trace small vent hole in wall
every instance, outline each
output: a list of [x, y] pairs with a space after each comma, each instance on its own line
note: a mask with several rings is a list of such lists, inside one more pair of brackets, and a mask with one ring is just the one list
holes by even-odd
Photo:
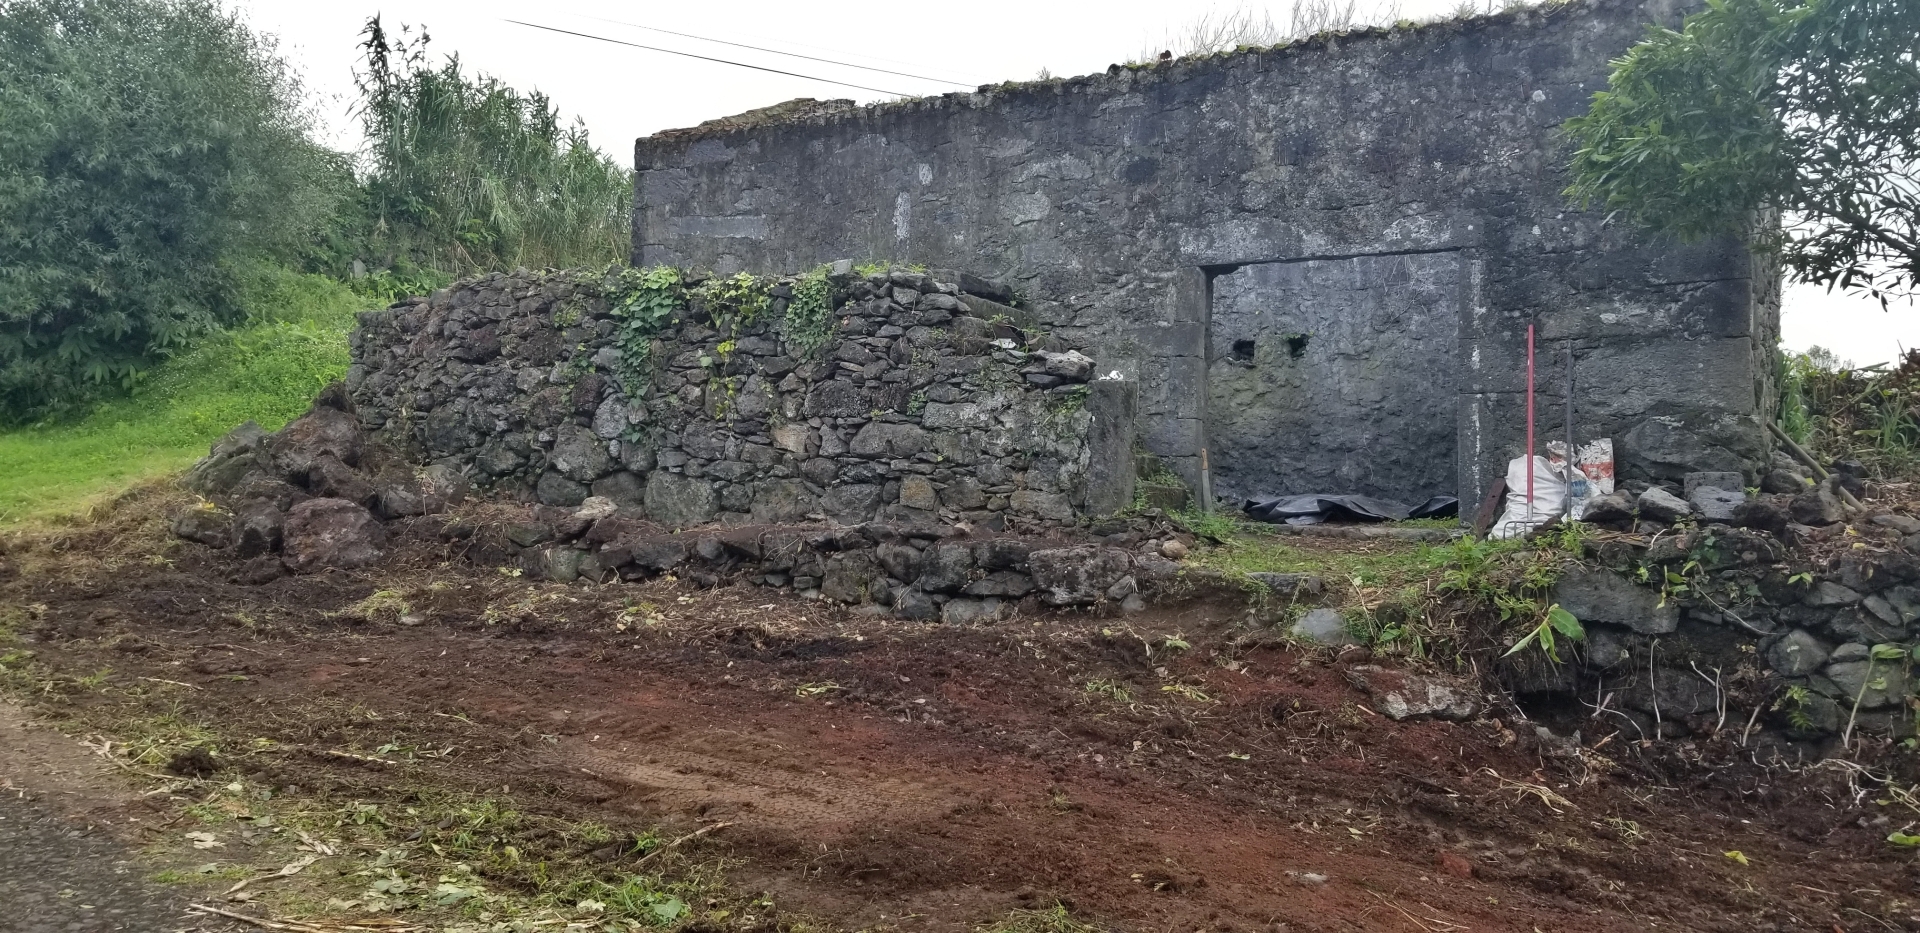
[[1289, 354], [1292, 358], [1298, 359], [1303, 355], [1308, 345], [1309, 336], [1305, 334], [1295, 334], [1286, 336], [1286, 341]]
[[1250, 362], [1254, 359], [1256, 347], [1256, 341], [1251, 339], [1239, 339], [1232, 342], [1230, 352], [1231, 357], [1237, 361]]

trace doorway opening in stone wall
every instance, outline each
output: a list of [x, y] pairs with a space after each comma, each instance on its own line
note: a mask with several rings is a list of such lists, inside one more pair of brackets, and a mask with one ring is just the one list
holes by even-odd
[[1207, 431], [1213, 495], [1233, 507], [1248, 498], [1301, 494], [1364, 494], [1416, 505], [1433, 495], [1457, 495], [1458, 375], [1466, 269], [1462, 250], [1276, 260], [1210, 269]]

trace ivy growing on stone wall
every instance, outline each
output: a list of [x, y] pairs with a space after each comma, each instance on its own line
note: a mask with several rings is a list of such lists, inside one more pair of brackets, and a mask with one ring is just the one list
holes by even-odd
[[[643, 394], [650, 379], [652, 343], [681, 311], [692, 308], [725, 337], [715, 349], [716, 358], [703, 358], [703, 365], [722, 367], [741, 333], [773, 312], [781, 312], [781, 327], [793, 355], [799, 358], [816, 358], [833, 337], [833, 295], [827, 267], [823, 265], [792, 280], [791, 286], [774, 287], [768, 281], [745, 272], [705, 279], [689, 286], [681, 271], [672, 267], [611, 269], [602, 285], [611, 312], [620, 324], [615, 341], [622, 354], [619, 380], [630, 398]], [[784, 302], [783, 308], [776, 305], [776, 298]]]
[[828, 268], [822, 265], [798, 277], [792, 285], [792, 293], [782, 323], [783, 332], [795, 358], [804, 359], [816, 357], [832, 337], [832, 288], [827, 278]]
[[686, 297], [679, 270], [671, 267], [657, 267], [650, 269], [625, 268], [609, 274], [604, 287], [610, 310], [618, 322], [616, 343], [622, 357], [618, 375], [624, 390], [630, 398], [639, 396], [650, 381], [652, 342], [685, 304]]
[[716, 277], [701, 283], [693, 289], [693, 294], [703, 305], [715, 328], [733, 337], [763, 316], [769, 307], [771, 296], [765, 284], [749, 273], [741, 272], [728, 277]]

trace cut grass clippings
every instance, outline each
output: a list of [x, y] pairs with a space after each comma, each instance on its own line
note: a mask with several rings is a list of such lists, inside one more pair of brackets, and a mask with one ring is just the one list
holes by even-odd
[[320, 388], [343, 375], [348, 363], [346, 336], [354, 323], [354, 312], [372, 303], [338, 282], [322, 277], [268, 269], [252, 274], [245, 291], [252, 322], [206, 341], [166, 362], [128, 396], [106, 402], [76, 421], [0, 431], [0, 526], [82, 512], [95, 500], [147, 478], [184, 469], [205, 454], [211, 443], [249, 418], [271, 431], [304, 411]]

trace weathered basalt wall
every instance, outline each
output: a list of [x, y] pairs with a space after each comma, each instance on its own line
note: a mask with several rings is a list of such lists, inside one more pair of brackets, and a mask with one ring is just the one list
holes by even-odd
[[[1133, 384], [1095, 378], [1094, 362], [1057, 340], [975, 314], [1001, 306], [919, 272], [896, 270], [857, 277], [844, 262], [834, 277], [823, 345], [805, 352], [786, 328], [792, 281], [772, 283], [766, 309], [753, 320], [730, 319], [696, 300], [673, 314], [639, 353], [627, 342], [601, 277], [564, 274], [489, 275], [361, 317], [347, 382], [358, 417], [382, 441], [469, 476], [477, 483], [567, 507], [597, 495], [662, 525], [960, 521], [986, 528], [1066, 522], [1124, 507], [1132, 497]], [[984, 293], [996, 287], [965, 277]]]
[[[671, 574], [708, 588], [743, 581], [884, 611], [905, 619], [965, 623], [996, 619], [1021, 608], [1095, 606], [1131, 613], [1179, 578], [1177, 560], [1195, 540], [1166, 526], [1152, 510], [1098, 519], [1081, 528], [1046, 527], [1041, 536], [997, 529], [1032, 523], [1016, 509], [988, 510], [979, 522], [922, 522], [909, 506], [886, 510], [906, 521], [810, 522], [682, 529], [600, 496], [574, 506], [490, 503], [459, 509], [471, 491], [466, 462], [454, 457], [427, 466], [384, 441], [409, 440], [401, 431], [368, 431], [343, 384], [325, 389], [308, 412], [271, 435], [249, 421], [222, 438], [183, 478], [184, 486], [206, 497], [174, 514], [173, 533], [221, 552], [232, 561], [231, 581], [264, 585], [285, 575], [354, 570], [383, 565], [407, 546], [435, 540], [456, 545], [459, 557], [478, 567], [517, 567], [531, 577], [564, 583], [634, 581]], [[1032, 372], [1042, 383], [1059, 377]]]
[[1751, 729], [1773, 729], [1791, 739], [1827, 742], [1850, 732], [1902, 737], [1914, 734], [1915, 689], [1910, 673], [1920, 633], [1920, 520], [1884, 500], [1850, 511], [1839, 490], [1866, 493], [1857, 476], [1837, 474], [1819, 485], [1811, 484], [1797, 463], [1781, 458], [1757, 492], [1728, 488], [1742, 482], [1737, 475], [1694, 474], [1686, 479], [1685, 498], [1649, 489], [1630, 507], [1624, 494], [1607, 497], [1591, 520], [1607, 531], [1584, 538], [1585, 564], [1568, 569], [1559, 579], [1551, 599], [1584, 623], [1586, 638], [1554, 665], [1537, 652], [1500, 661], [1507, 685], [1522, 694], [1550, 693], [1585, 702], [1596, 727], [1619, 730], [1626, 737], [1736, 737], [1744, 744]]
[[[1143, 444], [1196, 482], [1204, 447], [1221, 453], [1220, 486], [1235, 493], [1376, 492], [1410, 498], [1451, 491], [1472, 502], [1523, 446], [1526, 325], [1539, 326], [1542, 432], [1559, 437], [1572, 346], [1576, 433], [1615, 439], [1625, 477], [1676, 480], [1691, 470], [1762, 470], [1777, 319], [1777, 272], [1736, 242], [1660, 243], [1568, 204], [1557, 127], [1604, 87], [1609, 63], [1656, 22], [1676, 22], [1682, 0], [1589, 0], [1455, 23], [1311, 40], [1292, 45], [861, 108], [828, 104], [752, 115], [638, 141], [634, 261], [772, 273], [846, 256], [885, 257], [981, 271], [1014, 284], [1050, 331], [1139, 381]], [[1414, 278], [1381, 281], [1397, 260]], [[1259, 424], [1286, 427], [1259, 447]]]

